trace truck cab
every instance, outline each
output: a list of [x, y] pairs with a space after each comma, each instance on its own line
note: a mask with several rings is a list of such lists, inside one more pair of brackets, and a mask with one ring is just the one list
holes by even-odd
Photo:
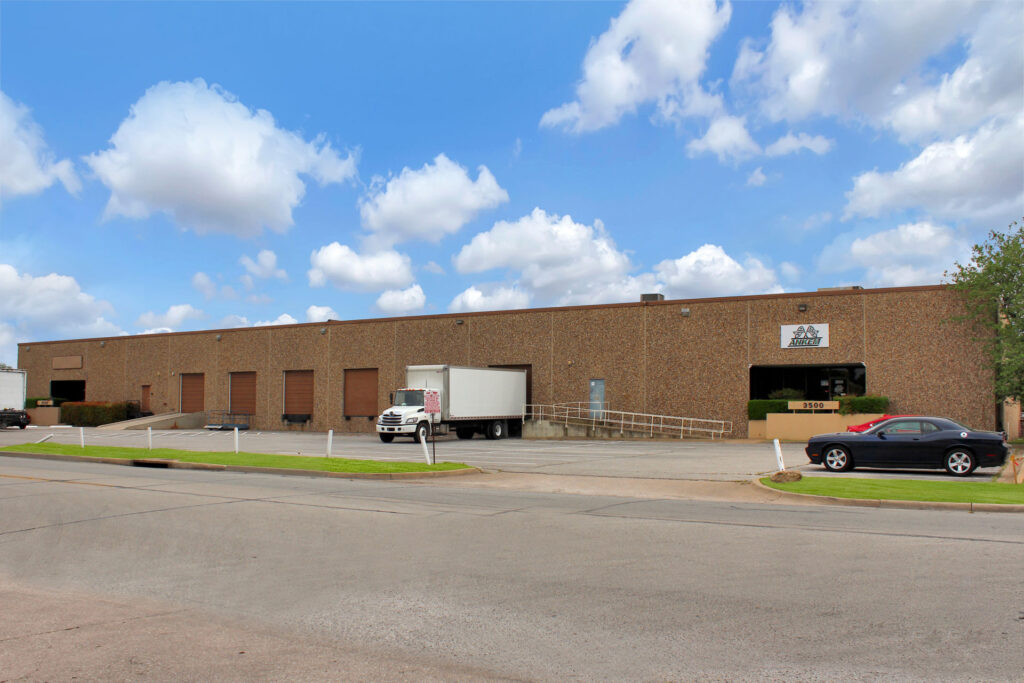
[[417, 442], [424, 440], [437, 425], [439, 415], [425, 413], [424, 388], [403, 388], [394, 392], [390, 401], [392, 405], [379, 416], [376, 426], [376, 430], [382, 442], [389, 443], [397, 436], [411, 436]]

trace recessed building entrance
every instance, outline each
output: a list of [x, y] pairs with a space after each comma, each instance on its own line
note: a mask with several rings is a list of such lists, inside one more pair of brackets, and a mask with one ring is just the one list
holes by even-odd
[[866, 368], [862, 363], [841, 365], [758, 366], [751, 366], [750, 371], [750, 399], [764, 399], [790, 396], [778, 396], [783, 390], [790, 390], [792, 397], [810, 400], [833, 400], [843, 396], [864, 396], [866, 384]]

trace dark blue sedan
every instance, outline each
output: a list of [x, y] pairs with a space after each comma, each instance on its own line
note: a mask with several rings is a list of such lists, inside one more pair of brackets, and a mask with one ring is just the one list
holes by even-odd
[[805, 450], [812, 463], [821, 465], [833, 472], [847, 471], [856, 467], [943, 469], [954, 476], [967, 476], [978, 467], [1002, 466], [1010, 450], [1003, 435], [995, 432], [975, 431], [956, 422], [945, 418], [915, 416], [887, 420], [862, 433], [849, 432], [818, 435], [810, 439]]

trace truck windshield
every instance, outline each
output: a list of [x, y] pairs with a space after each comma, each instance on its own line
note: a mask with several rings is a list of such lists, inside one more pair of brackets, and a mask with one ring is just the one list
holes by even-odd
[[418, 391], [408, 390], [400, 390], [395, 393], [394, 406], [424, 406], [424, 393], [422, 390]]

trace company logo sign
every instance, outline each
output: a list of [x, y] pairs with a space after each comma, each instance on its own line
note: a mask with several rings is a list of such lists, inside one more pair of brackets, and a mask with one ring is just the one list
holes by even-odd
[[780, 339], [782, 348], [827, 348], [829, 344], [829, 325], [825, 322], [805, 325], [782, 325]]

